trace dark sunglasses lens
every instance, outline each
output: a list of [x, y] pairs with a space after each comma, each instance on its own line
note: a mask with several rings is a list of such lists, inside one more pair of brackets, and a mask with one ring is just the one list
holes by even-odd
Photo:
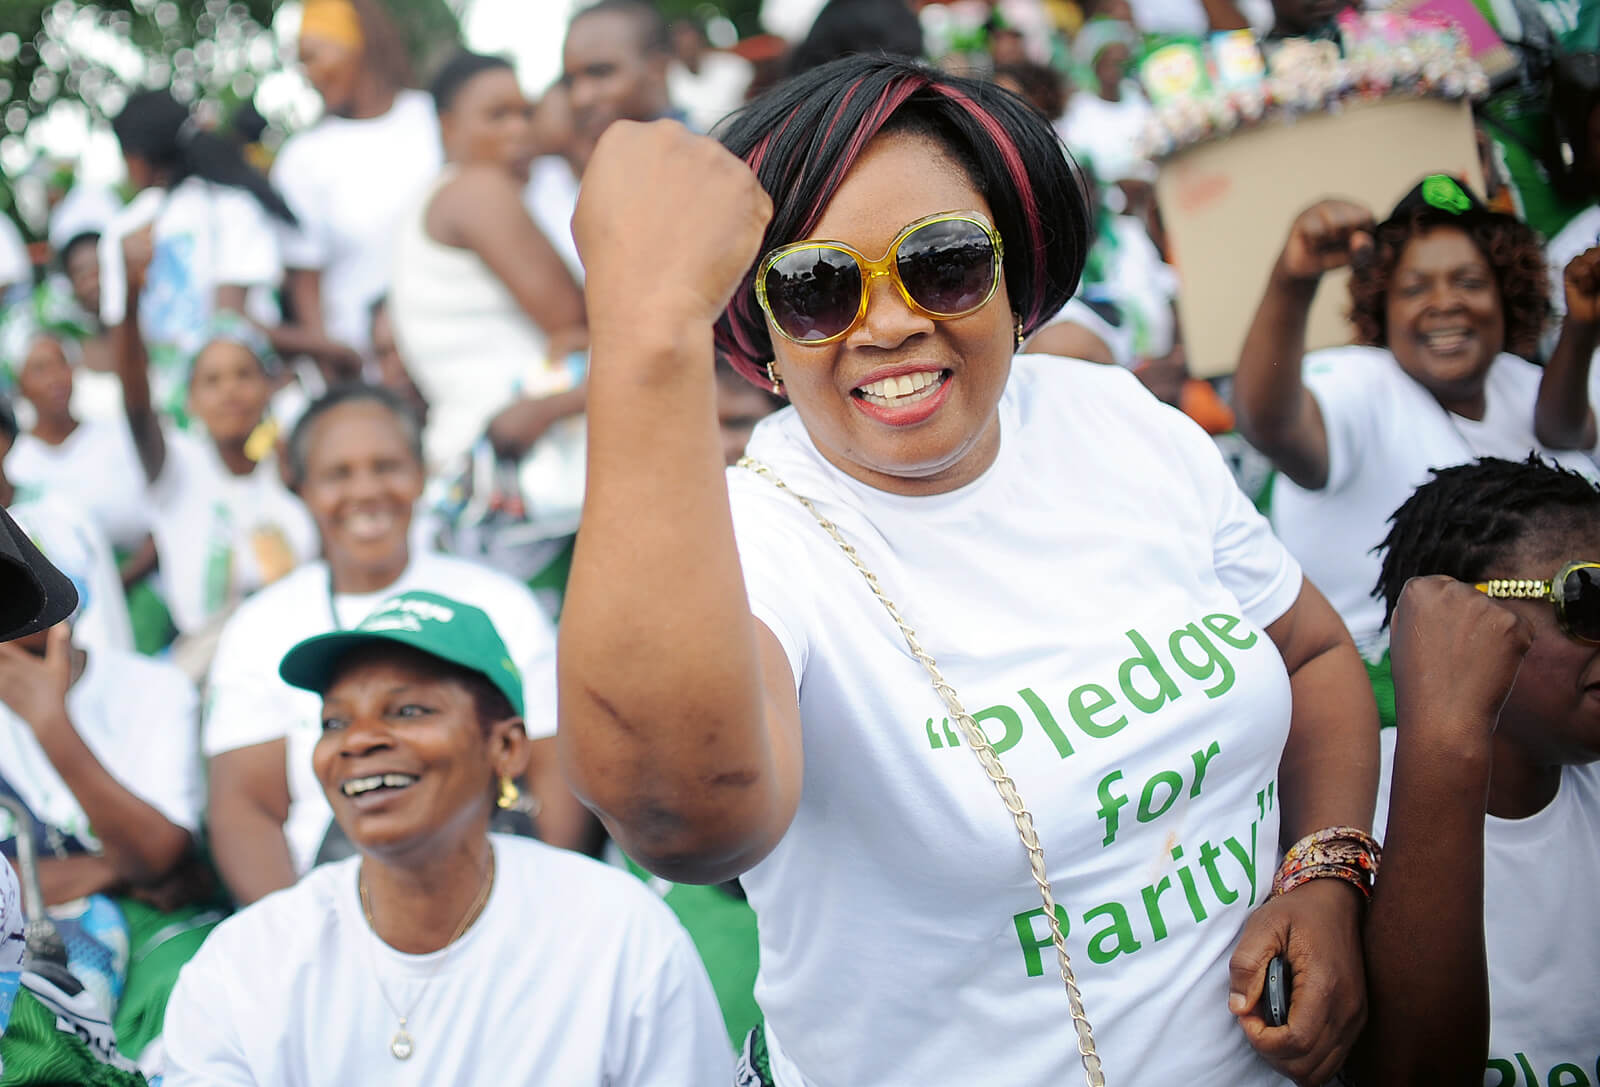
[[942, 220], [920, 227], [902, 240], [897, 252], [897, 271], [906, 290], [917, 303], [930, 313], [950, 316], [965, 314], [984, 302], [994, 286], [996, 267], [994, 248], [989, 236], [978, 224], [959, 220]]
[[1600, 643], [1600, 568], [1585, 566], [1568, 571], [1561, 587], [1561, 613], [1568, 630], [1576, 637], [1589, 642]]
[[861, 268], [848, 253], [825, 247], [810, 247], [790, 252], [772, 263], [765, 275], [766, 299], [773, 321], [785, 334], [799, 341], [817, 341], [838, 335], [848, 329], [858, 312], [862, 295]]

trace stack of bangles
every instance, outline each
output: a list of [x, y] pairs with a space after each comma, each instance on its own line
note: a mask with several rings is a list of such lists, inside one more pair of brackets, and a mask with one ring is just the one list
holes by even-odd
[[1353, 826], [1334, 826], [1316, 832], [1295, 843], [1287, 852], [1275, 875], [1271, 893], [1273, 897], [1285, 894], [1314, 879], [1331, 878], [1343, 880], [1356, 886], [1366, 899], [1370, 899], [1381, 857], [1381, 848], [1371, 835]]

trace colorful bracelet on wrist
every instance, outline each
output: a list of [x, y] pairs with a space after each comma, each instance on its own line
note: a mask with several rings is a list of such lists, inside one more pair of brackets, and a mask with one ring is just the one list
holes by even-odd
[[1271, 895], [1280, 896], [1314, 879], [1335, 878], [1349, 882], [1360, 890], [1364, 898], [1370, 898], [1381, 858], [1381, 848], [1370, 834], [1352, 826], [1334, 826], [1316, 832], [1295, 843], [1287, 852], [1275, 875]]

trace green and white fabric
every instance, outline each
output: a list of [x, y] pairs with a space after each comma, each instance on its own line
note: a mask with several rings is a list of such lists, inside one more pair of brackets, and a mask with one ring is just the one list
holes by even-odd
[[236, 476], [223, 465], [210, 440], [170, 429], [166, 436], [167, 457], [161, 474], [148, 488], [150, 515], [169, 607], [180, 633], [196, 633], [255, 591], [317, 555], [320, 547], [315, 525], [301, 502], [283, 483], [276, 458], [270, 455], [245, 476]]

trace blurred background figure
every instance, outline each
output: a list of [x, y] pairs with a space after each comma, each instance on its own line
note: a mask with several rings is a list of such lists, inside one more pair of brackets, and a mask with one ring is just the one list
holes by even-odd
[[710, 132], [718, 121], [742, 105], [755, 72], [750, 62], [734, 53], [712, 47], [707, 38], [705, 27], [699, 20], [688, 18], [676, 21], [670, 28], [673, 54], [667, 77], [669, 98], [683, 110], [689, 124], [700, 131]]

